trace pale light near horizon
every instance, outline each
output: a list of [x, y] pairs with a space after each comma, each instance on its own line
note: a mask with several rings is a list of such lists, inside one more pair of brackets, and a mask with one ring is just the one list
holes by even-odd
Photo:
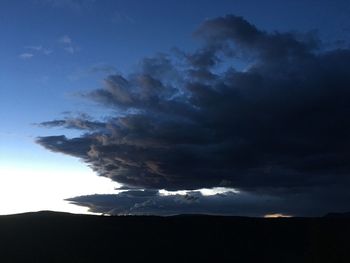
[[82, 207], [71, 204], [63, 199], [82, 195], [99, 194], [107, 194], [118, 193], [115, 189], [120, 185], [113, 182], [110, 179], [98, 176], [89, 168], [82, 165], [78, 165], [72, 169], [72, 167], [57, 166], [53, 168], [36, 166], [36, 167], [23, 166], [19, 167], [3, 166], [0, 167], [0, 215], [46, 210], [50, 210], [77, 213], [89, 213], [87, 208]]
[[268, 214], [264, 215], [264, 218], [290, 218], [293, 216], [279, 213], [274, 213], [272, 214]]

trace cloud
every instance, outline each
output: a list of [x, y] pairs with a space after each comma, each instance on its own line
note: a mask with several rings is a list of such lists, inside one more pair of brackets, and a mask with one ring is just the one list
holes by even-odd
[[39, 54], [49, 55], [54, 52], [53, 51], [53, 50], [49, 48], [46, 48], [40, 45], [36, 46], [26, 46], [25, 48], [32, 51], [33, 52]]
[[49, 55], [53, 53], [53, 50], [49, 49], [44, 49], [43, 52], [44, 55]]
[[76, 51], [76, 49], [71, 46], [67, 47], [65, 47], [64, 50], [71, 54], [74, 54]]
[[100, 130], [105, 129], [105, 123], [82, 118], [66, 118], [68, 119], [63, 119], [44, 122], [40, 123], [39, 126], [44, 127], [52, 128], [55, 127], [63, 127], [67, 129], [74, 129], [91, 131], [95, 130]]
[[43, 48], [41, 45], [39, 46], [27, 46], [26, 48], [30, 50], [37, 51], [41, 51]]
[[[258, 199], [245, 194], [238, 194], [229, 192], [207, 196], [205, 196], [199, 192], [189, 192], [188, 194], [162, 195], [156, 191], [148, 190], [144, 191], [136, 190], [130, 190], [114, 195], [97, 195], [83, 196], [67, 199], [71, 203], [82, 206], [89, 207], [91, 212], [115, 215], [161, 215], [166, 216], [180, 214], [209, 214], [232, 215], [239, 215], [254, 216], [264, 214], [264, 211], [270, 211], [264, 206], [260, 206], [270, 199], [262, 198]], [[247, 205], [254, 206], [247, 209]]]
[[71, 44], [72, 42], [71, 38], [67, 35], [65, 35], [60, 38], [60, 42], [66, 44]]
[[35, 55], [31, 53], [23, 53], [19, 55], [19, 59], [20, 58], [25, 60], [30, 59]]
[[59, 39], [59, 41], [62, 45], [63, 44], [64, 47], [63, 48], [65, 51], [71, 54], [72, 54], [76, 53], [79, 49], [77, 46], [73, 45], [73, 41], [72, 40], [68, 35], [65, 35], [63, 36]]
[[[263, 195], [281, 199], [282, 204], [291, 206], [296, 211], [269, 211], [276, 213], [315, 213], [333, 207], [317, 202], [325, 198], [338, 209], [350, 208], [343, 200], [348, 198], [346, 186], [350, 186], [349, 177], [350, 114], [348, 103], [350, 96], [350, 49], [323, 50], [314, 34], [271, 33], [259, 29], [241, 17], [229, 15], [205, 21], [193, 35], [203, 40], [203, 46], [192, 53], [182, 52], [163, 54], [142, 60], [139, 69], [127, 76], [116, 74], [107, 77], [103, 87], [82, 96], [115, 111], [117, 115], [104, 120], [105, 129], [90, 131], [80, 137], [69, 139], [63, 136], [40, 137], [37, 142], [50, 150], [67, 154], [80, 158], [99, 174], [128, 186], [150, 189], [163, 189], [174, 190], [207, 188], [221, 186], [235, 188], [254, 196]], [[303, 209], [288, 204], [289, 200], [303, 202], [309, 206]], [[296, 199], [289, 199], [293, 195], [301, 197]], [[242, 63], [245, 70], [240, 70]]]
[[35, 55], [35, 57], [43, 55], [47, 56], [54, 52], [53, 51], [53, 50], [49, 48], [45, 47], [41, 45], [32, 45], [28, 46], [25, 46], [24, 49], [25, 52], [24, 52], [17, 56], [21, 59], [26, 60], [32, 59]]
[[[209, 195], [204, 195], [199, 191], [188, 191], [183, 194], [171, 194], [165, 195], [153, 190], [130, 190], [115, 194], [109, 194], [103, 195], [99, 194], [75, 197], [67, 199], [70, 203], [89, 208], [89, 212], [117, 215], [156, 215], [167, 216], [181, 214], [206, 214], [219, 215], [264, 217], [291, 216], [322, 216], [329, 211], [347, 211], [344, 208], [350, 195], [346, 194], [338, 195], [334, 189], [330, 189], [332, 190], [305, 192], [297, 194], [293, 193], [282, 196], [244, 192], [234, 192], [230, 191]], [[343, 194], [347, 190], [343, 188]]]

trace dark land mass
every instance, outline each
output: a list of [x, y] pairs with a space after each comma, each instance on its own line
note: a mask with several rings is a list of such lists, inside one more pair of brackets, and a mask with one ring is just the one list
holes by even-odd
[[44, 262], [49, 263], [58, 262], [62, 263], [69, 262], [192, 262], [289, 262], [297, 263], [304, 262], [325, 262], [329, 263], [350, 262], [350, 218], [333, 217], [315, 218], [282, 218], [272, 219], [237, 217], [203, 216], [196, 215], [190, 216], [157, 217], [153, 216], [99, 216], [79, 215], [51, 212], [38, 212], [0, 217], [0, 262]]
[[350, 220], [350, 212], [345, 212], [347, 213], [330, 213], [324, 216], [327, 218], [349, 218]]

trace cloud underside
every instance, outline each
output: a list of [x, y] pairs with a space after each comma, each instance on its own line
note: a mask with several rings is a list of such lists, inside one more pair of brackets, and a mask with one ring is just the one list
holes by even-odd
[[[231, 187], [241, 191], [241, 196], [236, 194], [223, 201], [222, 196], [199, 197], [200, 203], [198, 210], [194, 206], [182, 205], [182, 211], [210, 212], [218, 206], [224, 215], [244, 211], [244, 199], [252, 214], [263, 211], [257, 205], [266, 207], [266, 211], [290, 208], [289, 214], [314, 214], [330, 208], [347, 209], [350, 164], [349, 160], [350, 80], [350, 49], [325, 50], [313, 34], [271, 33], [259, 29], [242, 18], [230, 15], [205, 21], [193, 34], [203, 40], [203, 46], [192, 53], [177, 50], [169, 54], [162, 54], [142, 60], [140, 68], [128, 76], [111, 75], [106, 78], [104, 87], [82, 95], [116, 112], [115, 116], [99, 121], [81, 118], [49, 121], [41, 124], [48, 127], [59, 126], [84, 130], [84, 135], [69, 139], [65, 135], [40, 137], [37, 142], [50, 150], [74, 156], [81, 159], [100, 175], [131, 187], [174, 190], [220, 187]], [[125, 197], [119, 195], [113, 196], [94, 196], [73, 198], [75, 203], [85, 205], [92, 209], [105, 210], [105, 202], [98, 209], [101, 199], [119, 208], [118, 200]], [[149, 199], [164, 210], [178, 199], [171, 197], [154, 196]], [[272, 204], [262, 203], [263, 197], [273, 198]], [[160, 211], [150, 205], [149, 211], [155, 210]], [[107, 211], [115, 209], [108, 206]]]
[[198, 191], [189, 191], [185, 194], [180, 194], [164, 195], [155, 190], [130, 190], [122, 192], [118, 194], [108, 194], [104, 195], [100, 194], [81, 196], [67, 199], [70, 203], [89, 208], [90, 212], [114, 215], [157, 215], [168, 216], [180, 214], [199, 214], [222, 215], [247, 216], [259, 217], [267, 215], [302, 216], [322, 216], [328, 211], [338, 211], [345, 212], [348, 208], [348, 202], [350, 195], [347, 187], [332, 187], [325, 189], [320, 188], [306, 189], [302, 192], [294, 193], [285, 193], [281, 195], [260, 194], [247, 192], [234, 192], [230, 191], [211, 195], [204, 195]]

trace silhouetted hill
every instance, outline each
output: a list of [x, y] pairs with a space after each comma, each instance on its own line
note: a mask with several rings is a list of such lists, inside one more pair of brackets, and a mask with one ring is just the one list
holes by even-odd
[[208, 216], [181, 216], [167, 217], [145, 216], [121, 216], [117, 217], [81, 215], [44, 211], [44, 212], [20, 214], [0, 217], [0, 262], [43, 262], [47, 263], [58, 262], [152, 262], [156, 261], [171, 262], [289, 262], [297, 263], [304, 262], [325, 262], [329, 263], [350, 262], [350, 219], [320, 218], [280, 218], [274, 219]]
[[326, 215], [324, 216], [327, 218], [349, 218], [350, 220], [350, 212], [347, 212], [343, 213], [329, 213]]

